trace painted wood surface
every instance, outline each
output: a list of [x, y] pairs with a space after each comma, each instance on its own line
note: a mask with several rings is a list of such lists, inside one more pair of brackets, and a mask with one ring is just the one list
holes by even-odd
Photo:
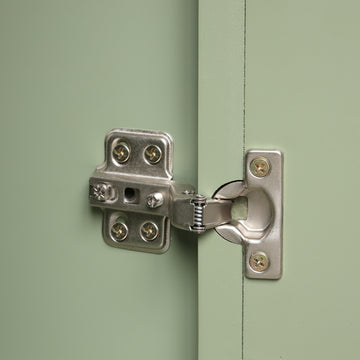
[[185, 0], [125, 1], [41, 1], [4, 1], [0, 2], [0, 136], [1, 182], [0, 301], [0, 358], [9, 360], [152, 359], [197, 359], [197, 293], [196, 240], [180, 231], [173, 231], [170, 252], [160, 256], [115, 249], [104, 244], [101, 235], [101, 212], [88, 206], [88, 178], [104, 156], [103, 144], [106, 132], [113, 127], [159, 129], [171, 133], [175, 142], [174, 177], [180, 181], [196, 183], [197, 121], [196, 89], [197, 79], [197, 3]]
[[360, 75], [359, 18], [360, 2], [348, 0], [340, 2], [332, 0], [304, 1], [248, 1], [247, 12], [246, 147], [278, 148], [285, 153], [284, 206], [284, 276], [279, 282], [246, 281], [244, 293], [244, 360], [264, 358], [269, 360], [282, 359], [340, 359], [356, 357], [360, 326], [358, 265], [357, 256], [360, 251], [358, 218], [360, 198], [358, 188], [360, 171], [357, 159], [360, 129], [359, 92]]
[[[241, 179], [243, 172], [243, 66], [244, 52], [242, 35], [244, 30], [242, 1], [227, 0], [222, 2], [213, 0], [207, 1], [200, 0], [199, 5], [199, 124], [198, 183], [200, 193], [211, 197], [218, 187], [231, 180]], [[199, 236], [198, 254], [199, 262], [199, 360], [225, 359], [230, 360], [238, 360], [241, 355], [242, 343], [242, 247], [225, 241], [213, 231]]]

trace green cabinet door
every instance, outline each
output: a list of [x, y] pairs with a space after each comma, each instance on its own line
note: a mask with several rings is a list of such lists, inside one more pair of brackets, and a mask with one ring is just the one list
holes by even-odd
[[162, 256], [115, 249], [104, 244], [101, 233], [102, 213], [88, 205], [88, 178], [104, 156], [103, 144], [106, 132], [113, 128], [159, 129], [171, 133], [175, 143], [174, 174], [176, 179], [196, 184], [197, 175], [197, 106], [197, 3], [191, 0], [119, 1], [46, 1], [0, 0], [0, 145], [1, 169], [0, 314], [0, 358], [8, 360], [151, 359], [196, 359], [197, 333], [197, 239], [184, 232], [173, 230], [171, 249]]
[[212, 232], [199, 240], [199, 360], [224, 358], [233, 360], [278, 359], [334, 359], [357, 358], [357, 346], [360, 329], [358, 255], [360, 251], [358, 218], [360, 198], [358, 188], [360, 173], [358, 155], [360, 127], [359, 94], [360, 73], [359, 20], [360, 4], [356, 1], [311, 0], [271, 1], [199, 1], [199, 189], [209, 195], [224, 182], [242, 177], [242, 149], [280, 149], [284, 154], [284, 228], [283, 277], [277, 281], [254, 280], [244, 279], [241, 252], [237, 245], [226, 243]]

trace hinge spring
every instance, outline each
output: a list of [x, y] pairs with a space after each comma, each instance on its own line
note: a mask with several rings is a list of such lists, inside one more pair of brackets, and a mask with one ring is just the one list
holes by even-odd
[[194, 227], [198, 228], [203, 226], [203, 207], [200, 205], [195, 205], [194, 216]]
[[196, 198], [192, 201], [194, 205], [194, 212], [193, 225], [191, 228], [191, 230], [197, 233], [201, 233], [205, 232], [206, 229], [203, 223], [203, 217], [204, 207], [206, 204], [206, 197], [202, 195], [196, 195]]

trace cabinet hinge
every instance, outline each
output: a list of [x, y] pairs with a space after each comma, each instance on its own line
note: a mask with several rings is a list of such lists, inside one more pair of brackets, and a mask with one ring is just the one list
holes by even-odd
[[170, 224], [178, 228], [200, 234], [213, 227], [225, 239], [233, 243], [243, 245], [245, 257], [245, 275], [251, 278], [276, 279], [282, 276], [282, 154], [277, 151], [265, 151], [251, 150], [246, 153], [244, 180], [232, 181], [220, 187], [211, 198], [196, 193], [194, 186], [177, 182], [172, 179], [173, 153], [173, 140], [167, 133], [156, 131], [114, 129], [107, 134], [105, 140], [105, 162], [96, 168], [89, 181], [89, 193], [90, 205], [103, 208], [103, 238], [108, 245], [119, 248], [155, 253], [164, 253], [170, 246]]

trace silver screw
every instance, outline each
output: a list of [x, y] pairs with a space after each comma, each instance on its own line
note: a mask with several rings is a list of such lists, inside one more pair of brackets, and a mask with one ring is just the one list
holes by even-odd
[[96, 198], [95, 199], [99, 201], [104, 202], [112, 198], [113, 196], [113, 191], [112, 186], [104, 183], [99, 183], [95, 185], [93, 185], [92, 195]]
[[270, 170], [270, 164], [269, 160], [263, 157], [257, 157], [251, 161], [250, 168], [251, 173], [256, 177], [257, 177], [261, 178], [267, 176]]
[[152, 241], [156, 239], [159, 233], [159, 231], [157, 225], [154, 223], [149, 221], [147, 222], [146, 222], [142, 225], [140, 230], [141, 236], [145, 241]]
[[117, 163], [118, 162], [119, 164], [123, 164], [125, 163], [129, 160], [130, 154], [130, 149], [128, 145], [124, 142], [120, 142], [113, 150], [113, 156]]
[[154, 145], [150, 145], [146, 147], [144, 154], [146, 159], [148, 163], [152, 165], [157, 163], [161, 160], [162, 156], [162, 154], [161, 150], [158, 146]]
[[254, 271], [261, 272], [265, 271], [268, 267], [269, 265], [269, 261], [267, 255], [263, 252], [259, 252], [252, 254], [249, 261], [251, 267]]
[[186, 195], [191, 195], [195, 194], [195, 191], [193, 190], [189, 190], [187, 189], [182, 192], [182, 193]]
[[126, 225], [122, 222], [118, 220], [112, 225], [111, 230], [111, 234], [114, 241], [119, 242], [124, 241], [126, 238], [128, 234], [128, 229]]
[[162, 194], [163, 193], [152, 193], [147, 196], [147, 205], [151, 208], [156, 208], [161, 206], [164, 202], [164, 198]]

